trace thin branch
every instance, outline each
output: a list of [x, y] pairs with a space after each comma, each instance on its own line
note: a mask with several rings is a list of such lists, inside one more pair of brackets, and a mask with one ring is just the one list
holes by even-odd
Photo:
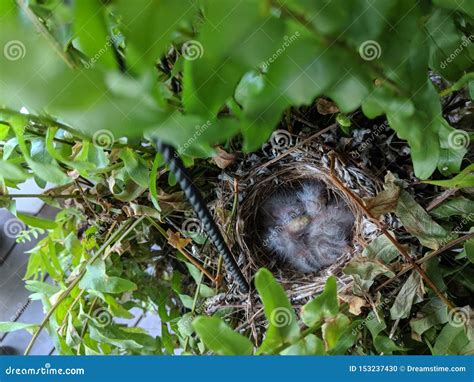
[[23, 0], [17, 0], [17, 3], [22, 10], [35, 26], [37, 29], [45, 38], [55, 51], [67, 65], [69, 68], [73, 69], [77, 66], [69, 56], [63, 49], [56, 39], [52, 36], [50, 32], [43, 23], [39, 20], [37, 16], [29, 7]]
[[[192, 254], [188, 252], [185, 248], [180, 248], [182, 249], [178, 249], [183, 255], [184, 256], [206, 276], [211, 282], [215, 283], [216, 279], [196, 260]], [[147, 220], [159, 231], [166, 240], [169, 240], [169, 237], [165, 230], [151, 218], [147, 216]]]
[[57, 299], [45, 316], [39, 326], [37, 330], [33, 335], [23, 355], [28, 355], [42, 330], [46, 326], [54, 312], [59, 306], [79, 283], [86, 273], [87, 266], [95, 262], [102, 254], [107, 255], [114, 248], [109, 246], [113, 243], [119, 242], [131, 232], [145, 217], [141, 217], [134, 222], [128, 225], [126, 224], [118, 229], [99, 249], [94, 256], [91, 257], [86, 263], [82, 270]]
[[269, 166], [274, 163], [279, 161], [283, 158], [287, 156], [298, 149], [299, 148], [310, 142], [317, 137], [332, 129], [336, 128], [338, 126], [336, 122], [324, 128], [316, 133], [312, 135], [300, 142], [296, 144], [286, 151], [273, 159], [263, 164], [255, 169], [255, 170], [268, 167]]
[[334, 153], [330, 153], [331, 161], [330, 175], [339, 189], [343, 192], [352, 200], [353, 200], [364, 213], [392, 243], [398, 251], [411, 265], [415, 269], [434, 292], [447, 306], [451, 310], [455, 309], [455, 305], [448, 300], [431, 280], [422, 268], [415, 261], [404, 248], [379, 220], [375, 218], [365, 205], [363, 201], [343, 184], [334, 173]]
[[44, 194], [10, 194], [6, 195], [0, 195], [0, 199], [7, 199], [28, 198], [42, 198], [61, 199], [81, 199], [83, 195], [75, 194], [51, 195], [45, 194]]
[[[449, 249], [473, 237], [474, 237], [474, 232], [471, 232], [454, 240], [453, 240], [437, 250], [434, 251], [417, 260], [416, 263], [418, 264], [422, 264], [436, 256], [440, 255]], [[398, 278], [409, 271], [414, 268], [411, 263], [409, 266], [402, 270], [395, 276], [387, 280], [376, 288], [376, 292], [380, 290], [391, 283]]]

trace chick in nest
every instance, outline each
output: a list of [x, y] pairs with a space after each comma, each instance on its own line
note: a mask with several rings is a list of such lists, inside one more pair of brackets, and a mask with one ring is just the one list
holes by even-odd
[[345, 204], [328, 198], [326, 187], [321, 182], [313, 181], [306, 181], [297, 189], [279, 191], [271, 195], [264, 203], [261, 209], [261, 215], [263, 219], [263, 245], [293, 267], [303, 272], [313, 272], [332, 264], [347, 250], [354, 221], [354, 217]]

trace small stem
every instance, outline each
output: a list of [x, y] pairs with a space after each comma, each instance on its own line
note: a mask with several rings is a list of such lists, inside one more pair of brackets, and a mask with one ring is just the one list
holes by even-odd
[[268, 353], [270, 355], [275, 355], [280, 353], [287, 348], [291, 346], [305, 338], [307, 335], [311, 334], [320, 328], [321, 328], [322, 324], [323, 323], [319, 322], [318, 323], [302, 331], [298, 339], [292, 343], [288, 343], [286, 342], [279, 346], [274, 349], [270, 350]]
[[[417, 260], [416, 263], [420, 264], [424, 263], [432, 258], [441, 254], [447, 250], [473, 237], [474, 237], [474, 232], [470, 232], [465, 235], [453, 240], [437, 250], [434, 251]], [[396, 275], [383, 283], [376, 288], [376, 292], [380, 290], [394, 281], [407, 272], [414, 268], [411, 263], [409, 266], [401, 271]]]
[[[202, 265], [184, 248], [180, 249], [178, 249], [186, 258], [203, 273], [208, 277], [211, 282], [215, 283], [216, 279], [205, 269], [203, 265]], [[151, 218], [147, 216], [147, 219], [163, 236], [166, 240], [169, 240], [169, 237], [165, 230]]]
[[7, 195], [0, 195], [0, 199], [6, 199], [27, 198], [42, 198], [61, 199], [81, 199], [83, 195], [73, 194], [54, 195], [40, 194], [11, 194]]
[[119, 242], [134, 228], [145, 218], [141, 217], [131, 224], [126, 224], [119, 228], [99, 249], [94, 256], [91, 257], [86, 263], [82, 270], [65, 290], [63, 291], [54, 304], [46, 314], [37, 330], [33, 335], [23, 355], [28, 355], [42, 330], [45, 327], [52, 315], [59, 306], [79, 283], [86, 273], [87, 266], [95, 262], [104, 252], [104, 256], [111, 252], [112, 248], [109, 248], [110, 244], [115, 242]]
[[[51, 118], [45, 116], [41, 116], [41, 117], [30, 114], [25, 115], [13, 110], [8, 108], [0, 107], [0, 116], [3, 114], [9, 116], [22, 115], [26, 117], [40, 127], [46, 128], [53, 127], [57, 127], [57, 128], [68, 132], [75, 137], [80, 139], [84, 141], [92, 142], [91, 137], [81, 133], [77, 130], [70, 126], [59, 122]], [[151, 148], [139, 146], [134, 146], [126, 144], [115, 143], [112, 147], [103, 149], [110, 152], [112, 148], [130, 148], [134, 150], [139, 151], [144, 153], [155, 154], [155, 150]]]
[[67, 54], [57, 40], [52, 36], [50, 32], [45, 26], [38, 18], [36, 14], [31, 10], [24, 0], [17, 0], [17, 3], [22, 10], [35, 26], [39, 32], [43, 35], [56, 52], [63, 60], [67, 65], [68, 67], [72, 69], [76, 67], [76, 65], [69, 55]]
[[463, 76], [456, 82], [451, 86], [441, 91], [439, 94], [440, 98], [450, 94], [454, 92], [462, 89], [469, 81], [473, 81], [474, 79], [474, 72], [470, 72], [472, 73], [468, 73]]
[[365, 205], [363, 201], [343, 184], [334, 173], [334, 153], [330, 154], [331, 161], [330, 174], [337, 187], [347, 195], [352, 200], [353, 200], [364, 213], [380, 230], [390, 241], [398, 251], [411, 265], [420, 275], [437, 296], [446, 304], [450, 311], [456, 308], [442, 293], [423, 270], [408, 253], [402, 245], [397, 240], [386, 228], [379, 220], [375, 218]]

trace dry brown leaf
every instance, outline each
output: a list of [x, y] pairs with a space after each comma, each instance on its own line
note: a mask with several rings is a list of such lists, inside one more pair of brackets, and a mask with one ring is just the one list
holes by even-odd
[[347, 302], [349, 306], [349, 310], [353, 315], [357, 316], [361, 314], [361, 308], [369, 306], [366, 301], [366, 300], [360, 297], [352, 295], [340, 295], [339, 297], [345, 302]]
[[236, 158], [236, 155], [226, 152], [225, 150], [218, 146], [217, 148], [216, 146], [217, 155], [212, 158], [213, 160], [219, 168], [224, 169], [235, 162]]
[[374, 217], [378, 219], [382, 215], [390, 212], [394, 212], [397, 206], [400, 195], [401, 190], [399, 186], [395, 184], [393, 180], [388, 180], [384, 185], [384, 190], [379, 193], [374, 197], [364, 199], [365, 205]]
[[318, 98], [316, 102], [317, 112], [323, 115], [334, 114], [339, 112], [339, 110], [336, 104], [331, 101], [327, 100], [323, 98]]
[[157, 189], [157, 194], [158, 200], [163, 214], [174, 211], [185, 211], [188, 207], [184, 200], [184, 194], [182, 191], [171, 193], [173, 194], [168, 194], [161, 189]]
[[167, 232], [168, 238], [168, 243], [175, 248], [181, 251], [190, 243], [193, 242], [191, 238], [182, 238], [179, 232], [173, 232], [170, 228]]

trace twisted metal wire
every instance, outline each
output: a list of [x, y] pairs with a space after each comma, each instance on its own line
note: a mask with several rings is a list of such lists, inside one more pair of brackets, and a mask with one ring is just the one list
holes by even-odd
[[182, 161], [177, 154], [174, 148], [157, 139], [155, 142], [158, 152], [162, 155], [170, 170], [174, 175], [185, 195], [202, 224], [204, 230], [218, 251], [223, 257], [226, 267], [229, 272], [239, 285], [242, 292], [247, 293], [249, 290], [249, 285], [238, 266], [208, 208], [200, 192], [192, 182], [190, 174], [185, 167]]

